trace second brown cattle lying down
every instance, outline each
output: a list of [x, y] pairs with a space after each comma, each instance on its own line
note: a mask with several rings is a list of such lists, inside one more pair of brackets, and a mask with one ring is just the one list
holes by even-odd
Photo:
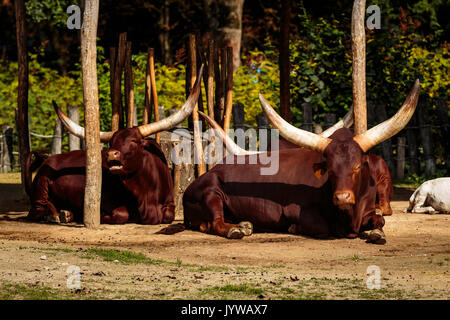
[[[384, 184], [379, 193], [379, 205], [384, 213], [391, 214], [390, 209], [387, 205], [392, 196], [391, 176], [383, 175], [386, 170], [385, 164], [378, 158], [365, 154], [369, 149], [399, 132], [407, 123], [414, 112], [418, 99], [419, 81], [416, 81], [402, 108], [390, 119], [360, 135], [355, 136], [349, 129], [341, 128], [328, 138], [293, 127], [276, 114], [264, 98], [260, 97], [262, 106], [273, 126], [278, 129], [284, 138], [303, 148], [279, 150], [279, 171], [272, 175], [261, 175], [261, 168], [268, 165], [263, 164], [258, 160], [258, 164], [250, 164], [249, 155], [233, 155], [235, 164], [225, 161], [197, 179], [188, 187], [183, 197], [184, 215], [184, 223], [187, 228], [231, 238], [241, 238], [252, 233], [252, 224], [255, 230], [270, 231], [290, 231], [318, 238], [337, 237], [355, 238], [364, 231], [370, 231], [368, 240], [375, 243], [385, 243], [386, 239], [382, 229], [385, 222], [382, 216], [376, 214], [377, 185], [373, 175], [379, 180], [378, 184]], [[238, 161], [238, 157], [247, 157]]]

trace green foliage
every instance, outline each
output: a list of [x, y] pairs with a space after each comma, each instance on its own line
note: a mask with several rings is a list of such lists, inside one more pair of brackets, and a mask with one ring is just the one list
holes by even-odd
[[42, 21], [49, 21], [50, 23], [59, 27], [65, 27], [68, 16], [65, 9], [71, 5], [79, 5], [79, 1], [75, 0], [29, 0], [25, 2], [27, 16], [31, 18], [33, 22], [39, 23]]
[[279, 70], [277, 62], [269, 59], [270, 51], [262, 52], [257, 50], [253, 50], [247, 55], [243, 57], [245, 64], [239, 67], [237, 71], [234, 75], [233, 102], [240, 102], [245, 106], [246, 118], [247, 123], [256, 126], [256, 116], [262, 112], [259, 101], [258, 94], [260, 93], [274, 106], [279, 105]]
[[302, 122], [301, 115], [301, 104], [307, 102], [312, 104], [316, 121], [320, 122], [323, 114], [329, 112], [341, 115], [348, 109], [352, 102], [351, 83], [351, 57], [345, 45], [348, 38], [348, 32], [342, 28], [343, 17], [341, 22], [334, 18], [327, 20], [323, 18], [313, 21], [302, 7], [302, 12], [299, 16], [301, 22], [299, 38], [292, 40], [290, 45], [291, 57], [291, 104], [294, 124], [299, 126]]

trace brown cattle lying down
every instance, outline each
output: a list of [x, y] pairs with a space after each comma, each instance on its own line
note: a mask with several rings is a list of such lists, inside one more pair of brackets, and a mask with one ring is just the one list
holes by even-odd
[[261, 231], [290, 231], [318, 238], [337, 237], [355, 238], [364, 231], [371, 230], [368, 240], [375, 243], [385, 243], [385, 236], [382, 230], [385, 218], [375, 213], [376, 205], [377, 186], [370, 173], [370, 156], [365, 153], [374, 146], [398, 133], [407, 123], [413, 114], [418, 100], [419, 83], [418, 79], [401, 109], [391, 118], [362, 134], [355, 136], [349, 129], [343, 128], [336, 131], [329, 137], [320, 136], [291, 126], [278, 115], [261, 95], [260, 100], [265, 112], [272, 124], [286, 140], [304, 148], [278, 150], [279, 171], [272, 175], [261, 175], [261, 169], [268, 166], [258, 159], [257, 164], [250, 164], [249, 154], [228, 156], [234, 158], [234, 164], [218, 164], [211, 170], [194, 181], [187, 189], [183, 198], [185, 227], [230, 238], [241, 238], [252, 233], [252, 227]]
[[[109, 148], [102, 151], [102, 182], [101, 223], [121, 224], [130, 221], [145, 224], [171, 223], [174, 218], [174, 212], [173, 187], [171, 174], [168, 168], [166, 160], [160, 146], [153, 140], [144, 138], [154, 133], [172, 128], [183, 121], [192, 113], [199, 95], [203, 66], [199, 71], [195, 85], [189, 97], [183, 107], [171, 116], [156, 122], [133, 128], [125, 129], [114, 132], [101, 132], [101, 142], [109, 142]], [[34, 179], [33, 183], [27, 187], [32, 206], [27, 217], [33, 220], [40, 220], [47, 219], [51, 221], [66, 221], [74, 218], [78, 221], [82, 221], [85, 183], [85, 171], [86, 155], [84, 151], [79, 150], [46, 158], [43, 154], [36, 152], [30, 154], [28, 158], [27, 174], [30, 178], [31, 168], [43, 163]], [[71, 133], [84, 139], [84, 128], [77, 125], [67, 118], [55, 104], [55, 109], [63, 123]], [[37, 157], [34, 163], [30, 162], [33, 154]]]

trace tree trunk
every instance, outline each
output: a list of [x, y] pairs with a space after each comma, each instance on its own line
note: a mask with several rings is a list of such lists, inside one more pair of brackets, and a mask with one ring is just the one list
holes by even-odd
[[16, 27], [18, 62], [18, 81], [17, 112], [17, 127], [19, 139], [19, 153], [21, 172], [21, 176], [23, 195], [26, 195], [25, 188], [25, 169], [27, 157], [30, 151], [29, 131], [28, 120], [28, 63], [27, 40], [27, 32], [25, 22], [25, 7], [24, 0], [16, 0], [15, 2]]
[[280, 70], [280, 114], [286, 121], [290, 122], [291, 118], [290, 105], [290, 72], [289, 49], [289, 31], [291, 11], [291, 0], [281, 0], [281, 17], [280, 40], [279, 66]]
[[81, 35], [81, 53], [82, 65], [83, 87], [83, 94], [85, 110], [86, 170], [86, 184], [84, 200], [84, 223], [87, 228], [97, 228], [100, 224], [100, 204], [101, 198], [102, 168], [99, 113], [98, 90], [97, 70], [96, 61], [97, 56], [96, 49], [96, 41], [98, 20], [99, 4], [99, 0], [86, 0]]
[[170, 47], [169, 36], [170, 28], [169, 24], [170, 12], [169, 0], [164, 0], [162, 9], [162, 13], [159, 18], [158, 23], [160, 30], [158, 38], [160, 43], [162, 60], [164, 65], [169, 65], [172, 63], [172, 59]]
[[240, 54], [242, 31], [242, 20], [244, 0], [219, 0], [215, 1], [211, 0], [205, 0], [204, 3], [208, 24], [209, 22], [208, 28], [212, 31], [213, 35], [220, 47], [224, 47], [229, 46], [233, 47], [233, 72], [235, 72], [240, 65]]
[[365, 76], [366, 70], [366, 63], [365, 24], [365, 0], [355, 0], [353, 6], [351, 26], [352, 50], [352, 78], [353, 94], [354, 116], [354, 132], [356, 136], [363, 133], [367, 130], [367, 121], [366, 90], [366, 80]]

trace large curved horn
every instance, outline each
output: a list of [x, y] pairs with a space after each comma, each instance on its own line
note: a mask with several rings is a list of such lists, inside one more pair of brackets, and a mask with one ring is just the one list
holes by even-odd
[[198, 72], [197, 77], [192, 90], [187, 100], [180, 110], [170, 116], [159, 121], [139, 126], [138, 128], [141, 134], [145, 137], [151, 134], [170, 129], [174, 127], [185, 120], [192, 112], [198, 99], [200, 92], [201, 78], [203, 73], [203, 69], [204, 65], [202, 64]]
[[339, 121], [334, 125], [321, 133], [320, 135], [327, 138], [331, 136], [337, 130], [345, 127], [346, 128], [350, 128], [354, 121], [353, 104], [350, 109], [346, 115]]
[[215, 129], [215, 131], [219, 137], [223, 142], [228, 151], [236, 155], [252, 155], [261, 153], [261, 151], [248, 151], [240, 147], [230, 138], [220, 126], [217, 122], [216, 122], [210, 117], [204, 113], [200, 111], [197, 112], [202, 116], [202, 117], [206, 119], [211, 128]]
[[274, 128], [278, 129], [281, 135], [287, 140], [294, 144], [314, 150], [322, 153], [331, 141], [331, 139], [294, 127], [277, 114], [276, 112], [265, 99], [260, 93], [259, 95], [259, 99], [262, 106], [264, 110], [266, 115]]
[[396, 134], [404, 128], [411, 118], [416, 108], [419, 95], [420, 83], [418, 78], [414, 84], [414, 85], [401, 108], [393, 117], [381, 123], [362, 134], [358, 135], [353, 138], [359, 145], [364, 152], [366, 152], [376, 145], [388, 139]]
[[[59, 107], [53, 99], [52, 104], [53, 102], [54, 109], [62, 123], [70, 133], [82, 139], [85, 139], [85, 129], [81, 126], [72, 121], [69, 117], [67, 117], [64, 113]], [[110, 131], [108, 132], [100, 132], [100, 138], [101, 142], [106, 143], [112, 138], [113, 134], [114, 133]]]

